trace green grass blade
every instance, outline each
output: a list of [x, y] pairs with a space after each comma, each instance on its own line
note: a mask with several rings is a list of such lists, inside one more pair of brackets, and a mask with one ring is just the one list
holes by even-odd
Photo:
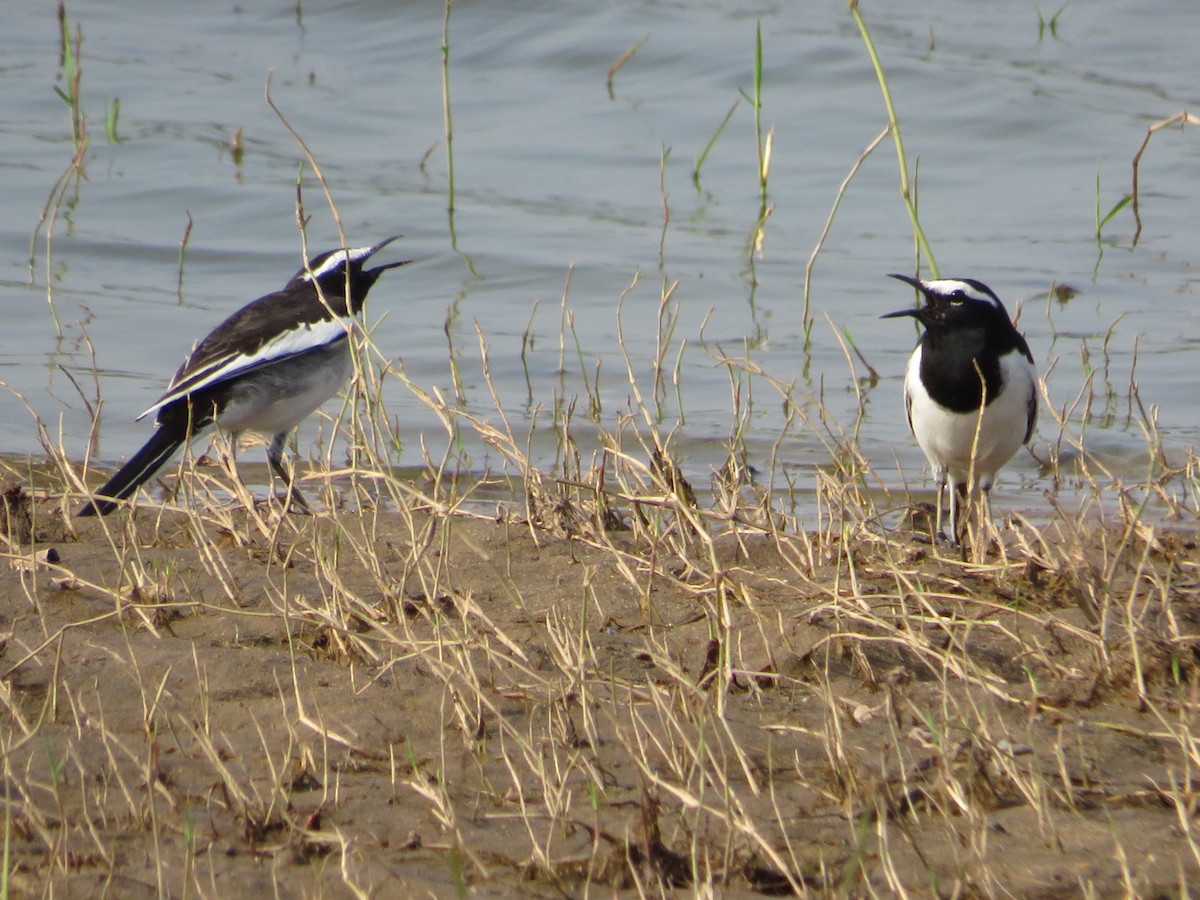
[[119, 136], [117, 130], [121, 106], [119, 98], [115, 98], [106, 110], [106, 138], [110, 144], [119, 144], [123, 142]]
[[741, 100], [736, 98], [730, 108], [707, 143], [698, 156], [693, 169], [693, 182], [697, 189], [700, 190], [700, 170], [727, 126]]

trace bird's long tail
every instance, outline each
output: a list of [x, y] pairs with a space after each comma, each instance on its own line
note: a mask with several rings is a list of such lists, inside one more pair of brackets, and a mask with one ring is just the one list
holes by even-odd
[[95, 493], [96, 497], [85, 505], [77, 515], [82, 516], [107, 515], [117, 507], [117, 501], [127, 498], [156, 473], [193, 435], [186, 419], [176, 422], [166, 422], [161, 424], [147, 443], [99, 489]]

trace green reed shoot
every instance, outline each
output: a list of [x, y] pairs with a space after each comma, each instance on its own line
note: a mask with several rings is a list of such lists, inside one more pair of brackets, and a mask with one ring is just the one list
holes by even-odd
[[1125, 194], [1107, 213], [1102, 216], [1101, 211], [1101, 182], [1100, 165], [1097, 161], [1095, 184], [1095, 236], [1098, 244], [1101, 240], [1103, 228], [1119, 213], [1128, 205], [1133, 198], [1133, 194]]
[[761, 197], [761, 203], [764, 208], [767, 203], [767, 187], [771, 149], [773, 138], [773, 128], [764, 136], [761, 123], [763, 80], [763, 51], [761, 21], [756, 26], [756, 35], [753, 86], [754, 91], [753, 102]]
[[77, 25], [73, 37], [68, 20], [64, 3], [60, 3], [57, 12], [60, 33], [61, 49], [61, 62], [66, 89], [55, 86], [54, 91], [70, 109], [73, 141], [77, 148], [87, 143], [86, 123], [80, 100], [82, 72], [81, 65], [81, 55], [83, 35], [81, 26]]
[[760, 209], [752, 234], [748, 251], [751, 279], [756, 281], [754, 270], [754, 257], [762, 249], [765, 225], [773, 210], [773, 205], [768, 202], [768, 180], [774, 133], [773, 126], [764, 134], [762, 124], [763, 58], [761, 20], [756, 27], [755, 53], [752, 94], [741, 91], [742, 96], [753, 106], [757, 157], [757, 174], [760, 192]]
[[1057, 29], [1059, 20], [1061, 16], [1069, 4], [1069, 0], [1066, 1], [1058, 9], [1048, 20], [1044, 17], [1039, 5], [1035, 1], [1034, 6], [1038, 21], [1038, 42], [1040, 43], [1044, 38], [1047, 29], [1053, 39], [1058, 39]]
[[[747, 95], [743, 90], [742, 95], [751, 103], [753, 111], [758, 165], [758, 176], [760, 191], [760, 218], [758, 227], [760, 231], [766, 217], [765, 211], [768, 205], [768, 193], [767, 186], [774, 131], [773, 126], [764, 134], [762, 124], [763, 90], [763, 49], [761, 21], [756, 25], [756, 35], [752, 90], [752, 95]], [[757, 239], [754, 246], [758, 246]]]
[[444, 132], [446, 146], [448, 209], [452, 242], [454, 237], [455, 186], [453, 152], [453, 124], [451, 110], [450, 79], [450, 52], [449, 29], [453, 0], [445, 0], [442, 40], [440, 48], [441, 56]]
[[850, 12], [859, 30], [879, 83], [888, 117], [888, 126], [894, 138], [899, 169], [901, 194], [910, 217], [919, 254], [923, 255], [932, 275], [938, 277], [939, 271], [931, 248], [920, 224], [917, 208], [915, 186], [910, 183], [902, 136], [890, 90], [882, 65], [866, 24], [859, 10], [859, 0], [848, 0]]
[[1131, 194], [1126, 194], [1111, 208], [1107, 214], [1102, 215], [1101, 196], [1101, 182], [1100, 163], [1098, 159], [1096, 167], [1095, 187], [1094, 192], [1095, 214], [1095, 237], [1097, 248], [1097, 255], [1092, 274], [1094, 279], [1097, 275], [1104, 255], [1104, 250], [1102, 232], [1104, 227], [1135, 197]]
[[715, 131], [697, 157], [693, 168], [692, 179], [698, 192], [700, 189], [700, 170], [706, 160], [731, 119], [740, 101], [738, 97], [733, 103], [717, 127]]
[[106, 138], [109, 144], [119, 144], [123, 142], [118, 133], [118, 124], [121, 106], [120, 98], [114, 98], [112, 102], [106, 107]]

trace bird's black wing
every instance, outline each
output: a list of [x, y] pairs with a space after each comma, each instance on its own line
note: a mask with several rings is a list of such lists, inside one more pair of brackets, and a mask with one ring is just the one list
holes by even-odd
[[[1027, 426], [1023, 443], [1027, 443], [1031, 438], [1036, 425], [1038, 408], [1037, 395], [1037, 381], [1035, 370], [1031, 370], [1031, 388], [1027, 403]], [[1016, 333], [1016, 346], [1018, 350], [1033, 367], [1034, 360], [1028, 344], [1023, 335]]]
[[1023, 443], [1028, 443], [1032, 436], [1036, 425], [1038, 408], [1037, 395], [1036, 378], [1032, 384], [1027, 403], [1027, 426], [1023, 441]]
[[[176, 374], [165, 392], [139, 419], [159, 410], [182, 397], [244, 375], [267, 364], [315, 349], [345, 337], [354, 321], [346, 312], [344, 297], [326, 296], [324, 303], [310, 283], [300, 283], [262, 297], [230, 316], [197, 345]], [[280, 322], [288, 323], [288, 327], [281, 331]]]

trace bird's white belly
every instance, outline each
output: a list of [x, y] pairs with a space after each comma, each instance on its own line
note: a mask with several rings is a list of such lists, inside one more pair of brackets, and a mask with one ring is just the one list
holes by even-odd
[[[978, 411], [956, 413], [939, 406], [925, 391], [912, 389], [919, 377], [920, 353], [920, 347], [910, 360], [905, 379], [905, 391], [910, 405], [910, 418], [918, 443], [935, 471], [945, 470], [955, 482], [965, 482], [972, 471], [978, 484], [987, 487], [999, 469], [1010, 460], [1024, 442], [1028, 422], [1030, 398], [1034, 390], [1033, 376], [1028, 366], [1014, 354], [1001, 359], [1003, 387], [1000, 393], [984, 410], [981, 422]], [[974, 466], [972, 470], [972, 452], [974, 448]]]
[[259, 371], [235, 387], [217, 422], [223, 431], [234, 433], [249, 430], [271, 435], [288, 432], [341, 389], [345, 385], [353, 371], [353, 363], [347, 340], [341, 339], [318, 351], [282, 361]]

